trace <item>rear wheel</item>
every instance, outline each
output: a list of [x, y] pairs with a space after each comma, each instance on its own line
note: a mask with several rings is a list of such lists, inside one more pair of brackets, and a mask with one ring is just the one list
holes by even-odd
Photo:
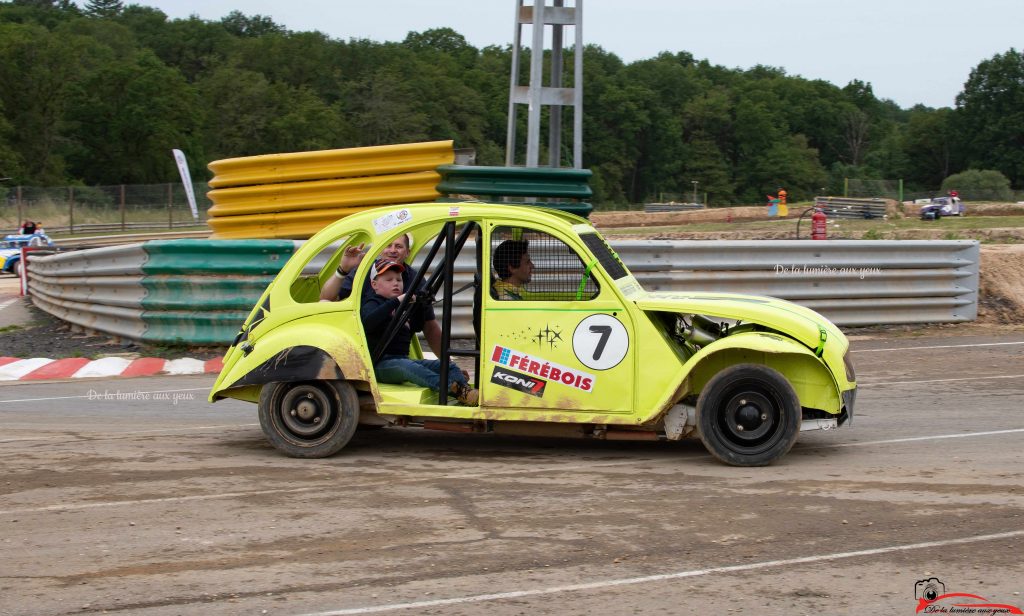
[[723, 370], [711, 379], [699, 397], [697, 404], [697, 419], [701, 440], [712, 455], [728, 464], [738, 466], [761, 466], [769, 464], [783, 456], [794, 444], [798, 435], [801, 417], [801, 410], [798, 397], [790, 384], [779, 372], [765, 366], [754, 364], [740, 364]]
[[259, 420], [263, 432], [274, 447], [291, 457], [306, 458], [320, 458], [332, 455], [340, 450], [348, 443], [356, 429], [359, 415], [357, 394], [352, 385], [344, 381], [314, 381], [310, 382], [277, 382], [264, 385], [259, 402]]

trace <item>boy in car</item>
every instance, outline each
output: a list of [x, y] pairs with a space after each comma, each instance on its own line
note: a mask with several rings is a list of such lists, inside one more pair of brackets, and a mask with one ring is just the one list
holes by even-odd
[[[415, 360], [408, 357], [412, 335], [422, 330], [425, 319], [423, 306], [415, 306], [409, 319], [399, 330], [385, 349], [381, 358], [373, 367], [379, 382], [397, 384], [408, 382], [440, 392], [440, 375], [441, 362], [437, 360]], [[376, 349], [396, 310], [405, 296], [402, 274], [406, 266], [399, 262], [380, 257], [373, 265], [370, 272], [370, 285], [373, 292], [364, 297], [361, 309], [361, 316], [369, 348]], [[480, 391], [471, 387], [461, 370], [453, 363], [449, 363], [448, 390], [461, 403], [468, 406], [477, 406]]]

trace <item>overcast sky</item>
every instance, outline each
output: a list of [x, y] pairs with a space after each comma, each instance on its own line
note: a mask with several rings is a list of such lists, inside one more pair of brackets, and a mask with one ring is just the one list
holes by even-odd
[[[628, 62], [651, 57], [662, 51], [687, 51], [714, 64], [745, 68], [760, 64], [784, 68], [788, 74], [829, 81], [841, 86], [856, 78], [871, 83], [877, 97], [891, 99], [904, 108], [920, 103], [933, 107], [952, 106], [973, 66], [995, 54], [1024, 47], [1024, 0], [585, 0], [583, 42], [599, 45]], [[203, 0], [129, 0], [161, 9], [174, 19], [194, 14], [213, 21], [236, 9], [248, 14], [266, 14], [293, 31], [319, 30], [336, 39], [364, 38], [379, 41], [401, 41], [408, 32], [448, 26], [462, 34], [475, 47], [512, 42], [515, 0]]]

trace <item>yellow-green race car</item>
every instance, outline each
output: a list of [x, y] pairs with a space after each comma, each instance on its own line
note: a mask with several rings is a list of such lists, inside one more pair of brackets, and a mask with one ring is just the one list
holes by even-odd
[[[387, 206], [346, 217], [320, 231], [294, 254], [263, 294], [225, 356], [224, 367], [211, 392], [210, 401], [230, 397], [257, 403], [260, 422], [267, 439], [287, 456], [316, 458], [334, 455], [347, 444], [358, 427], [410, 426], [453, 431], [601, 439], [669, 440], [698, 436], [712, 455], [729, 465], [754, 466], [770, 464], [790, 450], [801, 430], [830, 429], [851, 423], [856, 387], [848, 340], [839, 329], [815, 311], [779, 299], [735, 294], [646, 292], [588, 220], [562, 211], [528, 206], [461, 203]], [[405, 244], [414, 276], [387, 326], [388, 341], [427, 305], [437, 325], [430, 339], [441, 365], [440, 382], [447, 382], [449, 361], [456, 357], [480, 395], [469, 404], [456, 404], [453, 395], [408, 383], [380, 383], [373, 368], [383, 349], [368, 344], [361, 313], [372, 265], [397, 242]], [[347, 253], [366, 254], [349, 273], [350, 295], [336, 301], [336, 272]], [[415, 336], [409, 350], [410, 358], [423, 357]]]

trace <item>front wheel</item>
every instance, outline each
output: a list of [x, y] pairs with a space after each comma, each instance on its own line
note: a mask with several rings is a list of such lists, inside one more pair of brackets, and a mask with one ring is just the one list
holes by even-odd
[[762, 365], [752, 364], [740, 364], [725, 369], [712, 378], [699, 396], [697, 404], [697, 421], [701, 440], [710, 453], [721, 461], [734, 466], [765, 466], [780, 458], [791, 449], [798, 435], [801, 417], [801, 409], [798, 397], [789, 382], [777, 371]]
[[335, 454], [348, 443], [355, 431], [359, 416], [358, 396], [352, 385], [344, 381], [313, 381], [309, 382], [281, 382], [267, 383], [262, 390], [258, 407], [260, 425], [265, 435], [274, 447], [291, 457], [304, 458], [323, 458]]

